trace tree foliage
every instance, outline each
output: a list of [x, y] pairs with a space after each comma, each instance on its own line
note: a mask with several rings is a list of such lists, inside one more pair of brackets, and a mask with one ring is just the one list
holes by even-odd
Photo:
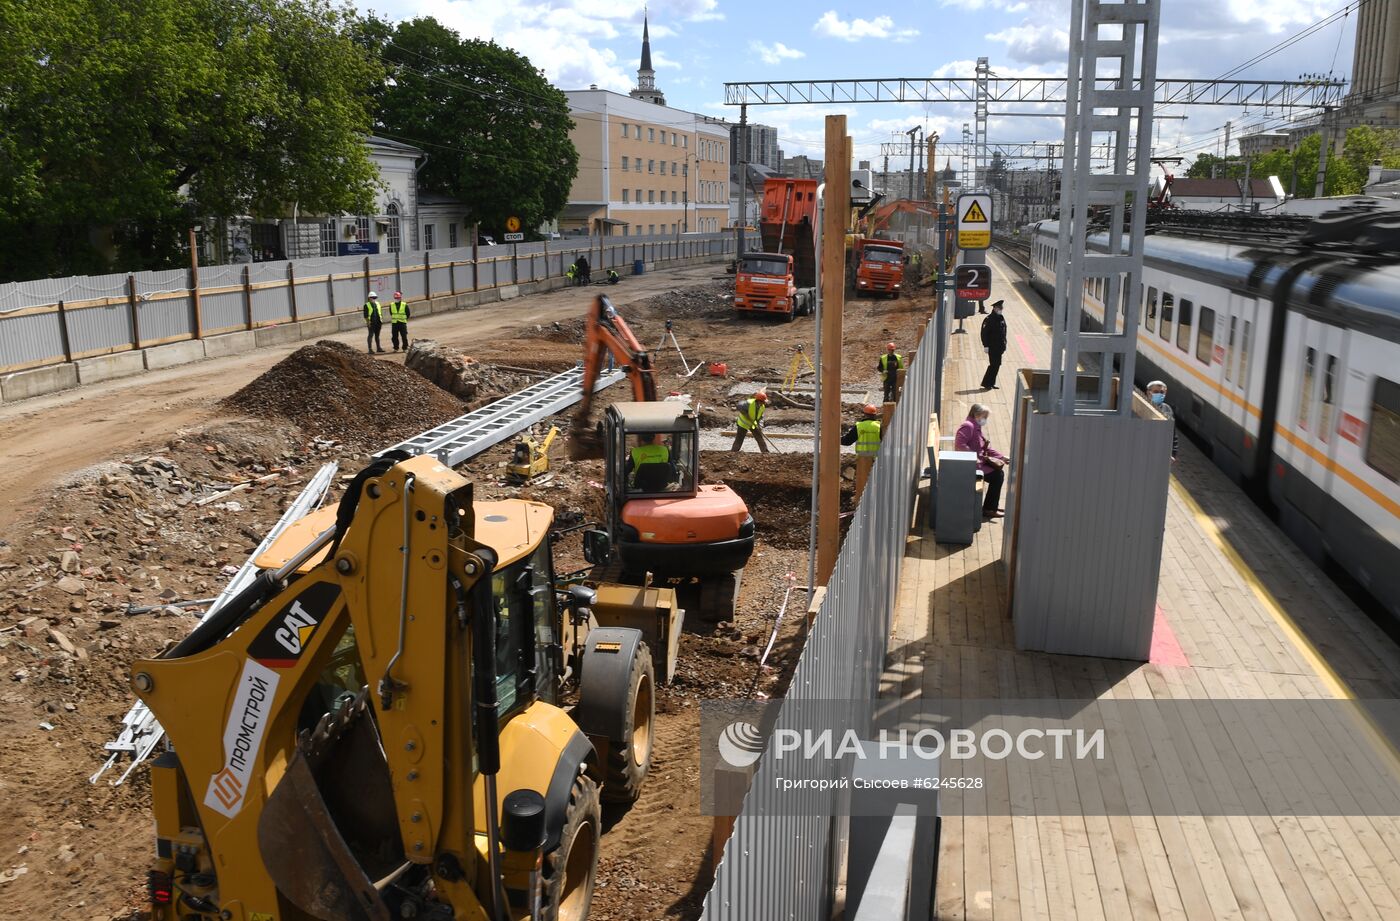
[[502, 231], [508, 216], [519, 216], [524, 228], [533, 228], [559, 215], [577, 172], [578, 154], [568, 135], [572, 126], [567, 97], [522, 55], [489, 41], [465, 40], [432, 18], [400, 22], [392, 29], [372, 19], [358, 29], [359, 40], [379, 47], [388, 80], [378, 95], [378, 129], [384, 136], [422, 147], [429, 155], [418, 176], [421, 190], [452, 197], [464, 203], [467, 220], [481, 223], [483, 231]]
[[[1341, 155], [1329, 155], [1324, 194], [1330, 196], [1362, 194], [1368, 178], [1371, 165], [1379, 160], [1384, 168], [1400, 169], [1400, 130], [1359, 126], [1348, 129]], [[1315, 195], [1321, 148], [1320, 134], [1311, 134], [1302, 139], [1294, 149], [1283, 148], [1253, 156], [1248, 165], [1249, 175], [1254, 178], [1278, 177], [1285, 190], [1301, 198], [1309, 198]], [[1196, 157], [1186, 174], [1193, 178], [1208, 178], [1214, 175], [1221, 178], [1242, 179], [1246, 174], [1246, 161], [1242, 158], [1222, 158], [1206, 152]]]
[[[159, 265], [179, 257], [179, 240], [193, 215], [281, 215], [296, 203], [305, 214], [365, 211], [372, 206], [377, 178], [363, 141], [371, 125], [368, 91], [378, 66], [347, 35], [350, 14], [324, 0], [0, 0], [0, 230], [13, 244], [0, 259], [0, 277]], [[116, 266], [90, 242], [101, 227], [119, 228]]]

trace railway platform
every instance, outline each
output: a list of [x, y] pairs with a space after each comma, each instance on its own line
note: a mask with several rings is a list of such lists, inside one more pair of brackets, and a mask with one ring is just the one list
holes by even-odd
[[[1361, 702], [1400, 697], [1400, 649], [1184, 437], [1172, 474], [1152, 652], [1149, 663], [1017, 651], [1008, 614], [1000, 523], [984, 524], [969, 547], [939, 545], [924, 525], [910, 533], [881, 695], [908, 700], [1040, 698], [1107, 701], [1349, 699]], [[1400, 917], [1400, 815], [1307, 816], [1268, 809], [1268, 795], [1250, 787], [1251, 772], [1230, 766], [1269, 761], [1267, 740], [1222, 735], [1198, 739], [1190, 752], [1153, 744], [1152, 726], [1130, 727], [1137, 756], [1131, 770], [1080, 776], [1078, 787], [1047, 789], [1007, 771], [989, 773], [981, 801], [943, 815], [935, 910], [938, 919], [1383, 919]], [[945, 371], [942, 428], [950, 431], [977, 401], [991, 407], [990, 438], [1002, 450], [1008, 445], [1015, 372], [1049, 363], [1048, 309], [1008, 258], [991, 255], [1010, 332], [998, 390], [979, 389], [985, 361], [975, 317], [952, 337]], [[1195, 783], [1201, 772], [1223, 772], [1234, 795], [1254, 809], [1219, 810], [1197, 799], [1220, 787]], [[1339, 795], [1365, 796], [1341, 778], [1312, 776], [1303, 764], [1290, 779], [1297, 784], [1339, 784]], [[1395, 759], [1395, 739], [1381, 729], [1371, 733], [1377, 760]]]

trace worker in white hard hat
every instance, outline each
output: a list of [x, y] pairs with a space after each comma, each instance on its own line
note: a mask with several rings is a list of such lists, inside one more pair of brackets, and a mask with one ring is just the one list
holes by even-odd
[[376, 350], [380, 353], [385, 352], [379, 339], [383, 323], [383, 316], [376, 291], [370, 291], [364, 309], [364, 315], [367, 326], [367, 349], [372, 355]]

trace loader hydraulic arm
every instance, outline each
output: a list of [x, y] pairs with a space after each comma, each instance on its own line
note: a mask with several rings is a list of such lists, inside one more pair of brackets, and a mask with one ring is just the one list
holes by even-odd
[[593, 394], [605, 357], [610, 356], [627, 375], [632, 388], [634, 402], [649, 402], [657, 400], [655, 374], [650, 355], [637, 339], [606, 295], [599, 295], [590, 307], [586, 320], [583, 362], [582, 398], [575, 413], [570, 441], [571, 454], [576, 458], [601, 456], [601, 447], [591, 429]]

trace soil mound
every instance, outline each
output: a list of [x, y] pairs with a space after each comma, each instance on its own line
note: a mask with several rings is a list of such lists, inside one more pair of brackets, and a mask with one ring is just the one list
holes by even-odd
[[[718, 451], [703, 451], [701, 461], [704, 483], [728, 485], [744, 500], [755, 520], [756, 531], [761, 540], [773, 547], [789, 549], [807, 548], [809, 533], [808, 510], [811, 498], [812, 458], [806, 454], [753, 453]], [[843, 459], [842, 510], [849, 510], [853, 496], [854, 459]]]
[[434, 340], [414, 340], [405, 357], [405, 366], [466, 403], [469, 409], [474, 409], [521, 390], [538, 381], [537, 377], [499, 368], [493, 365], [480, 362], [456, 349], [442, 345]]
[[354, 446], [378, 450], [463, 414], [463, 403], [414, 372], [392, 362], [379, 361], [344, 344], [323, 340], [299, 349], [221, 403], [224, 408], [257, 417], [276, 416], [290, 420], [308, 432]]

